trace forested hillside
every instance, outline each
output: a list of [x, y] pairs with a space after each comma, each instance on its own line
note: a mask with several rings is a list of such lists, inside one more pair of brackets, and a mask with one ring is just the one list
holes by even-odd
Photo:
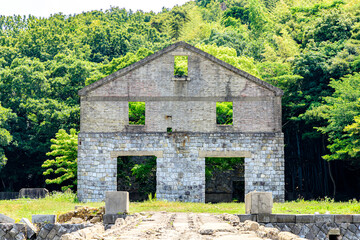
[[51, 185], [46, 186], [41, 165], [49, 157], [45, 154], [50, 151], [51, 140], [60, 128], [68, 131], [72, 128], [79, 129], [79, 103], [78, 90], [177, 41], [185, 41], [284, 90], [283, 105], [283, 131], [285, 135], [286, 185], [287, 200], [299, 197], [312, 198], [328, 196], [343, 199], [360, 197], [360, 0], [196, 0], [158, 13], [133, 12], [114, 7], [104, 11], [94, 11], [71, 16], [57, 14], [47, 18], [12, 16], [0, 16], [0, 191], [16, 191], [23, 187], [46, 187], [50, 189], [58, 187]]

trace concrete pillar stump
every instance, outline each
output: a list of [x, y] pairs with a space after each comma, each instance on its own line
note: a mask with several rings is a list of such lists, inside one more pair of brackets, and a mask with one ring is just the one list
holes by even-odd
[[273, 201], [272, 193], [270, 192], [258, 192], [254, 191], [245, 195], [245, 210], [246, 214], [270, 214], [272, 213]]
[[129, 193], [125, 191], [118, 191], [114, 192], [105, 192], [105, 214], [117, 214], [128, 213], [129, 211]]

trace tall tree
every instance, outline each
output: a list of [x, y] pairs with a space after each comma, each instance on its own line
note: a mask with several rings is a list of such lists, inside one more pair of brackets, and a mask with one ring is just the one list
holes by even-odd
[[7, 161], [7, 157], [5, 156], [4, 147], [5, 147], [10, 144], [10, 143], [12, 140], [12, 136], [8, 130], [5, 128], [8, 128], [8, 120], [15, 117], [15, 113], [14, 115], [10, 109], [3, 108], [0, 104], [0, 172], [2, 168], [6, 163]]

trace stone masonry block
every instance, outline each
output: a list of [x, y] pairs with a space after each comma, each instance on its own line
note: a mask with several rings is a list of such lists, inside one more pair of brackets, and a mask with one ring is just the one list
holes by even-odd
[[335, 215], [327, 214], [315, 214], [315, 222], [317, 223], [321, 222], [325, 222], [329, 223], [330, 222], [334, 222], [335, 217], [333, 216]]
[[271, 214], [272, 212], [273, 202], [272, 193], [270, 192], [258, 192], [254, 191], [249, 193], [245, 195], [245, 209], [246, 214]]
[[31, 239], [35, 236], [38, 231], [38, 229], [26, 218], [22, 218], [20, 222], [25, 224], [26, 225], [27, 235], [28, 238]]
[[105, 213], [108, 214], [115, 214], [128, 213], [129, 211], [129, 193], [124, 191], [117, 191], [115, 192], [105, 192]]
[[15, 236], [15, 240], [26, 240], [27, 239], [24, 234], [24, 233], [21, 232], [19, 233]]
[[335, 223], [352, 223], [353, 221], [353, 216], [351, 215], [347, 215], [338, 214], [334, 215], [335, 217]]
[[290, 214], [276, 214], [276, 219], [278, 223], [295, 223], [296, 221], [296, 215]]
[[295, 218], [297, 224], [298, 223], [314, 223], [315, 221], [315, 215], [311, 214], [297, 214]]
[[257, 222], [262, 223], [277, 223], [277, 221], [276, 214], [261, 213], [263, 214], [258, 214], [257, 217]]
[[360, 223], [360, 214], [356, 214], [352, 215], [353, 219], [353, 223]]
[[5, 215], [1, 214], [0, 215], [0, 223], [15, 223], [15, 220]]
[[0, 225], [0, 240], [5, 234], [6, 236], [6, 231], [4, 231], [1, 227]]
[[56, 215], [32, 215], [32, 223], [47, 223], [54, 224], [56, 221]]

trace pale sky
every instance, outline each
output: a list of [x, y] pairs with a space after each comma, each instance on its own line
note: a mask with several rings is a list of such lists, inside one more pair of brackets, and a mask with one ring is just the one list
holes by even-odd
[[93, 10], [104, 10], [108, 9], [112, 6], [134, 10], [142, 10], [146, 12], [152, 11], [157, 12], [161, 11], [162, 7], [171, 8], [177, 4], [181, 5], [190, 0], [0, 0], [0, 15], [28, 15], [30, 14], [39, 17], [48, 17], [52, 14], [61, 12], [66, 15], [85, 12]]

